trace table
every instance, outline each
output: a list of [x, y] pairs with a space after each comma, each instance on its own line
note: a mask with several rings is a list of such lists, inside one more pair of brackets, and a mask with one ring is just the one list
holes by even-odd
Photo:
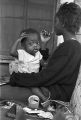
[[[20, 109], [18, 112], [17, 110], [16, 117], [15, 119], [10, 117], [6, 117], [8, 116], [6, 114], [9, 109], [7, 109], [3, 107], [0, 106], [0, 120], [40, 120], [40, 119], [34, 116], [30, 116], [26, 114], [25, 113], [23, 110], [24, 109]], [[41, 118], [41, 120], [42, 120], [42, 119]]]
[[[39, 118], [40, 117], [32, 116], [32, 115], [29, 115], [24, 112], [21, 106], [20, 108], [19, 107], [17, 108], [16, 106], [16, 117], [15, 118], [8, 117], [6, 116], [6, 113], [9, 109], [6, 109], [6, 108], [0, 106], [0, 120], [49, 120], [49, 119]], [[68, 113], [65, 115], [64, 112], [62, 112], [62, 110], [58, 110], [57, 112], [55, 112], [53, 120], [65, 120], [66, 117], [68, 117], [68, 116], [71, 117], [72, 120], [74, 120], [74, 118], [75, 116], [72, 115], [71, 113]], [[18, 105], [17, 105], [18, 106]], [[19, 109], [18, 109], [19, 108]], [[79, 120], [79, 119], [78, 119]]]

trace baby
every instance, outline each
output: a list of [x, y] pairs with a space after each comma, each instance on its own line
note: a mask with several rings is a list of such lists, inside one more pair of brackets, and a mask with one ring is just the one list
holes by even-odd
[[[12, 68], [10, 64], [10, 73], [11, 75], [13, 71], [15, 72], [26, 73], [26, 72], [28, 73], [35, 72], [35, 73], [39, 72], [40, 62], [40, 61], [42, 58], [42, 56], [40, 52], [39, 53], [40, 45], [40, 36], [38, 32], [36, 30], [32, 29], [25, 29], [27, 30], [23, 30], [20, 35], [20, 37], [14, 44], [11, 51], [11, 55], [17, 58], [15, 62], [19, 64], [18, 65], [17, 67], [19, 68], [15, 69], [17, 70], [11, 70]], [[21, 49], [16, 50], [18, 49], [17, 48], [20, 41], [21, 43]]]
[[[11, 74], [14, 72], [26, 73], [30, 73], [35, 72], [35, 73], [39, 72], [40, 64], [41, 59], [42, 61], [42, 56], [39, 50], [40, 48], [40, 35], [36, 30], [29, 28], [30, 29], [26, 29], [21, 32], [20, 37], [14, 44], [11, 50], [11, 55], [16, 58], [16, 60], [11, 62], [9, 66], [10, 75]], [[45, 89], [41, 88], [33, 88], [31, 89], [34, 94], [37, 95], [45, 101], [46, 99], [46, 98], [42, 93], [43, 89], [44, 91], [47, 89], [43, 88]], [[21, 43], [21, 49], [18, 49], [18, 44]]]

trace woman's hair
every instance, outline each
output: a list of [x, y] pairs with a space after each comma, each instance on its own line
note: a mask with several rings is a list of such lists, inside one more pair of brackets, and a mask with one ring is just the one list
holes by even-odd
[[24, 45], [27, 39], [30, 34], [37, 34], [38, 36], [39, 41], [40, 39], [40, 35], [38, 31], [32, 28], [27, 28], [29, 29], [25, 29], [20, 32], [20, 37], [22, 38], [21, 43], [21, 45]]
[[80, 6], [76, 4], [71, 2], [72, 3], [67, 3], [67, 2], [63, 4], [62, 4], [59, 9], [57, 13], [56, 14], [56, 15], [59, 19], [61, 23], [62, 24], [63, 24], [66, 29], [70, 32], [74, 34], [79, 31], [81, 24], [81, 10]]

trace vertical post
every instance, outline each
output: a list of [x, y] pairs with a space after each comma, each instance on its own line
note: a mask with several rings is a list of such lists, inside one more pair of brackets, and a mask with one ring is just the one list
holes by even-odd
[[55, 16], [57, 5], [57, 0], [53, 0], [53, 18], [52, 29], [52, 33], [54, 33], [54, 26]]
[[54, 27], [55, 15], [57, 10], [57, 6], [58, 0], [53, 0], [53, 16], [52, 29], [52, 35], [53, 33], [52, 37], [52, 41], [53, 45], [52, 43], [52, 48], [51, 55], [56, 48], [57, 44], [57, 38], [54, 31]]

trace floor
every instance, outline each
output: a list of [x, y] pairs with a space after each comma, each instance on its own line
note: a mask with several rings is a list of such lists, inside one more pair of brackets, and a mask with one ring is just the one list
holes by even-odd
[[14, 120], [14, 119], [7, 117], [6, 118], [6, 113], [8, 110], [9, 109], [5, 109], [1, 107], [0, 108], [0, 120]]

